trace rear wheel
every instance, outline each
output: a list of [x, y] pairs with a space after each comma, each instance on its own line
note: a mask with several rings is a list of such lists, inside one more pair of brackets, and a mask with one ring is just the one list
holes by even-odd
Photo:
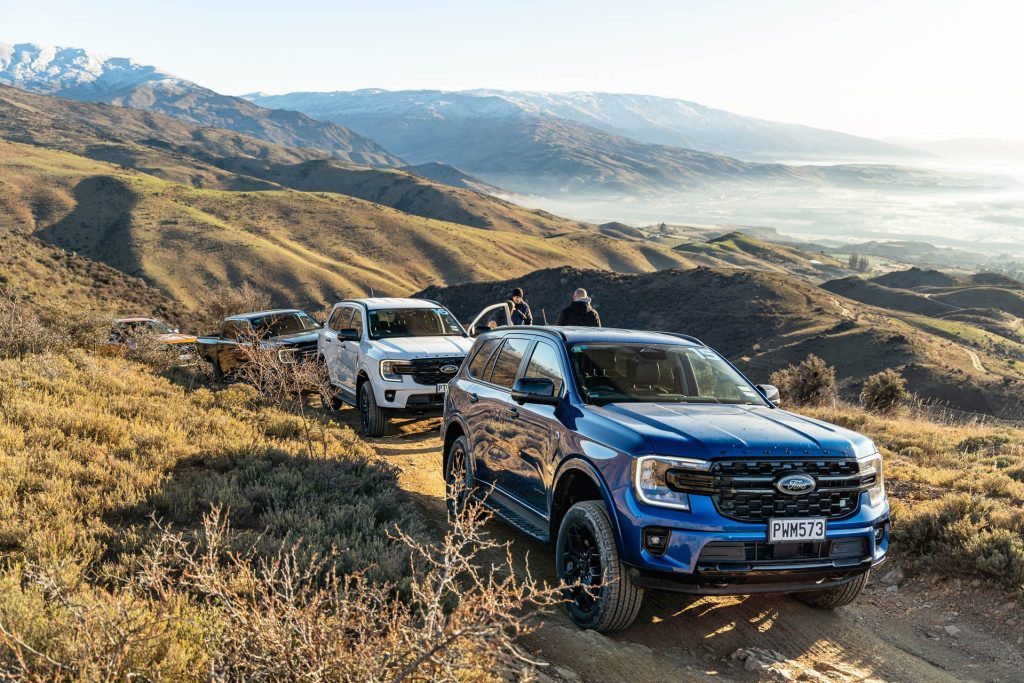
[[468, 442], [465, 436], [461, 436], [454, 440], [450, 447], [445, 460], [445, 472], [446, 496], [449, 519], [453, 520], [464, 511], [473, 491], [473, 482], [469, 467], [468, 456], [469, 451]]
[[208, 361], [211, 367], [214, 380], [218, 383], [225, 383], [225, 375], [221, 367], [219, 359], [215, 358]]
[[827, 589], [794, 593], [793, 596], [799, 600], [813, 607], [821, 609], [835, 609], [850, 604], [857, 599], [867, 584], [870, 572], [864, 572], [853, 579], [839, 586]]
[[606, 632], [624, 629], [632, 624], [640, 610], [644, 591], [632, 583], [619, 556], [610, 519], [602, 501], [578, 502], [570, 508], [561, 522], [556, 545], [556, 565], [559, 579], [569, 586], [565, 591], [568, 611], [574, 622], [583, 628]]
[[360, 385], [359, 392], [359, 404], [361, 426], [364, 436], [375, 438], [385, 435], [388, 423], [386, 412], [377, 404], [371, 383], [367, 381]]

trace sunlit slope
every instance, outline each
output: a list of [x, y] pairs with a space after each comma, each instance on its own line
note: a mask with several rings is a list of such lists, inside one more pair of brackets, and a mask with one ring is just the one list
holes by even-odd
[[582, 231], [551, 238], [482, 229], [419, 217], [359, 199], [336, 194], [291, 191], [231, 192], [191, 188], [75, 155], [23, 145], [0, 143], [0, 168], [4, 182], [0, 187], [0, 213], [52, 244], [105, 263], [125, 273], [143, 278], [185, 304], [194, 305], [204, 289], [219, 283], [249, 281], [270, 292], [278, 302], [311, 305], [369, 292], [395, 294], [412, 292], [428, 285], [513, 277], [541, 267], [570, 264], [640, 273], [670, 266], [687, 267], [699, 262], [658, 246], [621, 241]]
[[679, 245], [674, 249], [684, 253], [705, 256], [721, 260], [740, 267], [764, 269], [787, 273], [795, 273], [814, 278], [832, 277], [845, 272], [844, 264], [829, 255], [807, 252], [794, 247], [770, 242], [753, 237], [740, 232], [731, 232], [704, 242], [690, 242]]

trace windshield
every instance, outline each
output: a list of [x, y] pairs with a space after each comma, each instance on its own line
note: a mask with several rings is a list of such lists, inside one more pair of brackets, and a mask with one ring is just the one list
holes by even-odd
[[571, 347], [570, 353], [574, 370], [586, 402], [599, 405], [617, 402], [666, 402], [765, 405], [764, 401], [744, 378], [718, 355], [706, 348], [663, 344], [579, 344]]
[[404, 337], [441, 336], [466, 336], [464, 330], [452, 314], [444, 308], [410, 308], [408, 309], [388, 309], [372, 310], [368, 312], [370, 332], [370, 337], [374, 339]]
[[268, 315], [260, 318], [252, 319], [251, 324], [258, 337], [277, 337], [319, 329], [321, 325], [311, 316], [303, 312], [288, 312]]
[[164, 323], [155, 319], [150, 320], [144, 320], [120, 321], [115, 324], [114, 335], [125, 336], [144, 334], [148, 333], [159, 334], [167, 334], [171, 333], [171, 329]]

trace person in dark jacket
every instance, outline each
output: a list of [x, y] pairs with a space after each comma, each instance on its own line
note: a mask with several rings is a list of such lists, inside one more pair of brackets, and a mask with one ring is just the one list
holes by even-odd
[[524, 293], [521, 288], [517, 287], [512, 290], [511, 299], [512, 306], [511, 313], [511, 321], [513, 325], [533, 325], [533, 317], [529, 306], [524, 299]]
[[601, 327], [602, 323], [598, 312], [591, 305], [591, 299], [584, 288], [579, 288], [573, 293], [573, 302], [561, 312], [558, 322], [558, 326], [570, 326]]

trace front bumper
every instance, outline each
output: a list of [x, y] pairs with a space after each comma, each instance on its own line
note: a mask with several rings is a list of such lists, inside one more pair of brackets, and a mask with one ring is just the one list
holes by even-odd
[[[784, 592], [819, 589], [841, 584], [883, 562], [888, 550], [890, 533], [888, 500], [872, 507], [867, 493], [863, 493], [856, 513], [844, 519], [829, 520], [826, 525], [826, 539], [819, 542], [771, 545], [767, 544], [767, 524], [734, 521], [720, 515], [708, 496], [690, 495], [691, 511], [681, 511], [643, 504], [636, 499], [630, 486], [613, 491], [620, 527], [621, 554], [635, 583], [654, 588], [704, 594], [742, 594], [760, 592]], [[666, 532], [667, 542], [662, 552], [652, 552], [645, 546], [644, 529], [657, 528]]]
[[425, 385], [419, 384], [407, 377], [401, 382], [380, 381], [374, 384], [374, 391], [377, 403], [382, 408], [395, 411], [400, 411], [419, 414], [442, 414], [446, 393], [437, 391], [437, 385]]

